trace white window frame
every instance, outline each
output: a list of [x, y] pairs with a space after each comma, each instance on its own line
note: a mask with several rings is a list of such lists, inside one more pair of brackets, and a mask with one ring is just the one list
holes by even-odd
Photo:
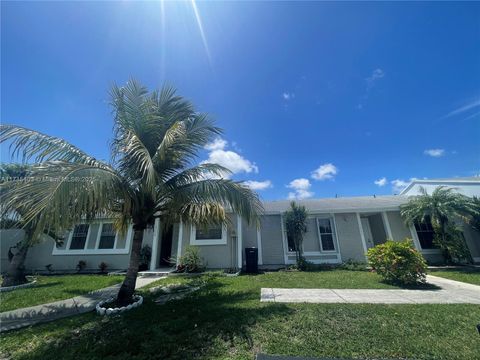
[[[73, 235], [74, 228], [69, 233], [67, 243], [64, 249], [59, 248], [54, 244], [53, 248], [52, 255], [114, 255], [129, 254], [134, 232], [133, 231], [133, 226], [134, 225], [130, 224], [127, 231], [126, 238], [125, 247], [121, 249], [116, 248], [118, 237], [119, 235], [117, 230], [116, 234], [114, 248], [112, 249], [98, 249], [103, 223], [112, 223], [111, 219], [103, 221], [97, 221], [89, 223], [81, 223], [76, 225], [88, 224], [89, 226], [85, 243], [84, 249], [69, 250]], [[91, 231], [91, 226], [95, 224], [99, 224], [99, 231], [96, 240], [94, 249], [88, 249], [87, 246], [90, 237]]]
[[193, 223], [191, 226], [190, 239], [190, 245], [198, 246], [207, 245], [227, 245], [227, 227], [224, 223], [222, 226], [222, 235], [221, 239], [207, 239], [197, 240], [196, 237], [196, 227]]
[[95, 245], [95, 249], [100, 250], [112, 250], [116, 249], [117, 242], [119, 233], [116, 230], [115, 235], [114, 244], [112, 249], [99, 249], [100, 242], [103, 228], [104, 223], [105, 224], [112, 224], [113, 226], [113, 222], [110, 222], [106, 221], [104, 222], [100, 222], [99, 229]]
[[[335, 223], [333, 217], [328, 216], [330, 217], [316, 217], [316, 221], [317, 231], [320, 247], [322, 253], [337, 253], [338, 251], [338, 241], [336, 232]], [[321, 237], [322, 233], [320, 231], [319, 220], [325, 220], [325, 219], [330, 221], [330, 227], [332, 232], [330, 233], [324, 233], [327, 234], [331, 234], [334, 248], [333, 250], [324, 250], [323, 245], [323, 243]]]
[[[74, 251], [83, 252], [87, 247], [88, 242], [91, 232], [91, 224], [83, 223], [79, 224], [76, 224], [72, 230], [70, 231], [66, 248], [69, 251]], [[70, 249], [71, 244], [73, 239], [73, 235], [75, 230], [75, 227], [81, 225], [88, 225], [88, 228], [87, 232], [83, 249]]]

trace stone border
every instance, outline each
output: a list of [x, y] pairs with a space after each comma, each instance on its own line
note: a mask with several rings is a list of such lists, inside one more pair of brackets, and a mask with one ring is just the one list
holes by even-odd
[[136, 300], [133, 303], [126, 306], [121, 307], [117, 308], [106, 308], [101, 305], [114, 301], [116, 299], [113, 297], [100, 302], [96, 305], [96, 313], [102, 316], [105, 315], [116, 315], [140, 306], [143, 304], [143, 297], [139, 295], [133, 295], [132, 299]]
[[9, 292], [17, 289], [26, 288], [30, 287], [36, 284], [37, 280], [35, 278], [33, 281], [23, 284], [14, 286], [4, 287], [0, 287], [0, 293]]

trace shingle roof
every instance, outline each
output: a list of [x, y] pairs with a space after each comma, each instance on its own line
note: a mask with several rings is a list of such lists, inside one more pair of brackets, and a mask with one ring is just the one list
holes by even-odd
[[[318, 199], [296, 200], [296, 203], [305, 206], [308, 211], [312, 212], [317, 211], [321, 212], [332, 211], [330, 212], [340, 211], [344, 212], [366, 210], [392, 209], [397, 208], [408, 201], [408, 197], [396, 195], [390, 196], [370, 196], [352, 197], [332, 198]], [[276, 201], [267, 201], [263, 203], [265, 212], [269, 213], [276, 212], [283, 212], [289, 209], [290, 207], [291, 200], [280, 200]]]

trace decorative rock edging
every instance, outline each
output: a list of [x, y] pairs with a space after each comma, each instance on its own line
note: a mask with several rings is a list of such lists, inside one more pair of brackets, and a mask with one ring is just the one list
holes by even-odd
[[140, 306], [143, 304], [143, 297], [139, 295], [133, 295], [133, 299], [136, 300], [131, 304], [118, 308], [106, 308], [101, 305], [111, 302], [115, 300], [114, 296], [110, 298], [100, 302], [96, 305], [96, 313], [102, 316], [105, 315], [116, 315]]
[[35, 278], [33, 281], [23, 284], [14, 286], [4, 287], [0, 287], [0, 293], [12, 291], [18, 289], [30, 287], [34, 285], [37, 281]]
[[235, 273], [224, 273], [224, 276], [229, 277], [235, 277], [240, 275], [241, 271], [239, 271]]

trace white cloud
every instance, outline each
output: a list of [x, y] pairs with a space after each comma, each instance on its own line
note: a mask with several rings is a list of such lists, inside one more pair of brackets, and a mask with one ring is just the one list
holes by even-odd
[[424, 154], [432, 157], [440, 157], [444, 156], [445, 152], [445, 150], [443, 149], [426, 149], [424, 152]]
[[331, 163], [327, 163], [322, 165], [311, 173], [311, 177], [316, 180], [321, 180], [334, 179], [335, 176], [338, 172], [338, 168], [334, 165]]
[[299, 199], [299, 200], [308, 198], [313, 197], [314, 193], [310, 191], [311, 185], [310, 181], [307, 179], [303, 178], [299, 178], [292, 181], [286, 187], [294, 190], [293, 192], [289, 192], [288, 197], [290, 199]]
[[450, 112], [442, 118], [447, 118], [453, 116], [461, 114], [475, 108], [480, 107], [480, 98], [477, 98], [454, 110]]
[[380, 187], [382, 187], [386, 185], [388, 181], [387, 181], [386, 177], [383, 177], [379, 179], [375, 181], [374, 180], [374, 184]]
[[365, 80], [367, 84], [367, 90], [371, 89], [374, 85], [375, 82], [379, 79], [383, 78], [385, 75], [384, 71], [382, 69], [378, 68], [374, 70], [373, 70], [372, 74], [368, 77]]
[[205, 148], [206, 149], [210, 151], [217, 150], [223, 150], [227, 145], [227, 141], [223, 139], [218, 137], [212, 142], [206, 145]]
[[287, 101], [292, 99], [295, 98], [295, 93], [283, 92], [282, 96], [284, 100], [286, 100]]
[[394, 193], [398, 193], [402, 191], [409, 183], [409, 182], [400, 179], [396, 179], [391, 181], [392, 187], [392, 189]]
[[216, 138], [214, 142], [206, 145], [205, 148], [210, 151], [209, 154], [208, 159], [201, 163], [213, 163], [218, 164], [225, 167], [230, 170], [233, 174], [242, 173], [258, 173], [259, 170], [257, 165], [237, 153], [233, 151], [227, 150], [228, 142], [220, 138]]
[[273, 187], [273, 185], [271, 181], [269, 180], [262, 181], [258, 181], [248, 180], [250, 181], [245, 181], [244, 184], [253, 190], [264, 190]]

